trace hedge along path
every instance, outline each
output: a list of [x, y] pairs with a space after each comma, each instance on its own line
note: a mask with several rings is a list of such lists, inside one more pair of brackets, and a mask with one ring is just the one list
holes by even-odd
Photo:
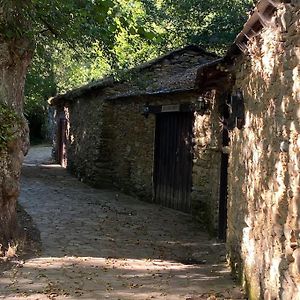
[[140, 201], [113, 190], [97, 190], [79, 182], [58, 165], [40, 163], [49, 157], [50, 147], [38, 147], [31, 150], [23, 168], [21, 203], [34, 220], [41, 233], [42, 249], [41, 255], [18, 263], [13, 269], [5, 272], [0, 278], [0, 299], [153, 299], [195, 299], [244, 299], [240, 289], [233, 281], [224, 262], [224, 245], [218, 244], [199, 229], [199, 225], [193, 221], [189, 215], [176, 211]]

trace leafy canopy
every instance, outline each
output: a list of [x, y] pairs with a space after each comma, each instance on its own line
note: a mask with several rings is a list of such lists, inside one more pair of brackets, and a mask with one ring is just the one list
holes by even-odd
[[129, 48], [123, 44], [130, 44], [136, 37], [142, 42], [143, 46], [139, 46], [135, 41], [136, 48], [140, 48], [138, 52], [143, 53], [146, 45], [145, 39], [155, 35], [142, 19], [144, 18], [144, 11], [139, 1], [115, 0], [4, 0], [0, 0], [0, 39], [13, 43], [17, 40], [25, 39], [31, 41], [32, 47], [36, 52], [26, 81], [26, 110], [29, 115], [46, 104], [45, 100], [57, 92], [61, 92], [102, 76], [123, 67], [126, 55], [122, 57], [122, 52]]
[[130, 19], [130, 15], [122, 15], [117, 1], [107, 0], [31, 0], [0, 0], [1, 8], [1, 16], [0, 31], [6, 38], [19, 37], [25, 37], [34, 39], [37, 43], [42, 42], [49, 42], [49, 40], [54, 38], [66, 41], [70, 46], [74, 47], [79, 44], [88, 47], [95, 41], [100, 42], [107, 46], [112, 44], [115, 34], [122, 27], [128, 26]]
[[12, 36], [26, 36], [35, 42], [36, 53], [27, 78], [26, 91], [27, 112], [34, 110], [41, 105], [45, 106], [45, 100], [56, 94], [110, 74], [115, 74], [121, 69], [127, 69], [157, 56], [172, 49], [191, 44], [201, 45], [210, 50], [222, 54], [232, 42], [244, 23], [247, 16], [246, 12], [253, 6], [253, 0], [51, 0], [0, 0], [7, 5], [0, 13], [8, 12], [4, 22], [0, 23], [0, 32], [4, 32], [8, 38]]
[[147, 10], [147, 15], [151, 20], [157, 24], [161, 24], [163, 35], [163, 42], [167, 41], [169, 47], [188, 44], [199, 44], [210, 50], [222, 53], [231, 44], [247, 18], [246, 12], [250, 10], [253, 5], [253, 0], [142, 0]]

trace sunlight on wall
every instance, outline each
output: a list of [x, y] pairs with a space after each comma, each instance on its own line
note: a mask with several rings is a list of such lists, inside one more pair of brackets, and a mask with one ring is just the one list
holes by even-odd
[[[231, 153], [229, 171], [229, 204], [228, 211], [229, 217], [228, 242], [233, 261], [242, 260], [241, 269], [245, 276], [252, 299], [264, 298], [269, 299], [300, 299], [300, 206], [300, 120], [299, 97], [300, 93], [299, 48], [295, 47], [299, 41], [300, 31], [299, 26], [287, 26], [287, 32], [279, 27], [266, 28], [261, 35], [253, 38], [250, 43], [249, 56], [244, 59], [237, 73], [236, 88], [243, 90], [245, 101], [245, 125], [243, 130], [234, 130], [231, 134]], [[283, 20], [289, 20], [290, 24], [300, 24], [298, 15], [294, 11], [298, 8], [286, 5], [286, 9], [278, 9], [277, 25]], [[240, 257], [235, 253], [239, 247], [237, 242], [241, 241]]]
[[[253, 267], [255, 266], [255, 258], [256, 254], [255, 247], [255, 243], [253, 239], [253, 238], [250, 237], [251, 232], [251, 228], [250, 227], [247, 227], [243, 228], [243, 236], [242, 251], [245, 252], [246, 262], [244, 263], [248, 266]], [[244, 221], [247, 223], [247, 220]]]
[[[299, 97], [300, 93], [300, 80], [299, 82], [300, 75], [299, 66], [295, 67], [292, 71], [293, 77], [293, 88], [292, 88], [294, 95], [294, 97]], [[299, 61], [300, 59], [300, 54], [299, 55]], [[299, 53], [300, 53], [300, 51], [298, 51]]]
[[[195, 142], [197, 146], [197, 150], [201, 150], [201, 148], [206, 147], [209, 145], [212, 139], [211, 122], [211, 117], [208, 115], [202, 115], [196, 114], [195, 118], [194, 129], [195, 134], [196, 138], [195, 137]], [[200, 153], [196, 150], [196, 154]]]
[[275, 286], [279, 286], [280, 285], [279, 278], [280, 274], [279, 274], [281, 258], [277, 258], [279, 257], [272, 259], [271, 264], [270, 262], [269, 279], [269, 283], [268, 281], [269, 288], [271, 288]]

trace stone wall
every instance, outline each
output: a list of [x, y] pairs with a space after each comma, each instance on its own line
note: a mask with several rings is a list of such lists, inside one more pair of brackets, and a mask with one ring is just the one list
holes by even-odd
[[[66, 141], [67, 168], [80, 179], [96, 187], [104, 187], [111, 186], [112, 182], [111, 149], [112, 139], [112, 135], [106, 124], [109, 124], [112, 113], [104, 101], [92, 95], [90, 97], [78, 99], [75, 103], [68, 103], [64, 108], [64, 113], [68, 123], [66, 131], [67, 138]], [[61, 116], [58, 114], [58, 118]]]
[[[185, 93], [180, 95], [165, 95], [162, 97], [144, 97], [132, 99], [129, 101], [117, 101], [112, 104], [112, 108], [114, 111], [114, 118], [110, 124], [110, 131], [113, 135], [112, 160], [114, 181], [114, 185], [130, 193], [137, 195], [143, 199], [150, 200], [153, 198], [153, 180], [154, 158], [155, 130], [155, 115], [151, 113], [147, 119], [141, 115], [141, 108], [144, 103], [148, 103], [151, 105], [164, 105], [182, 103], [192, 103], [196, 101], [199, 96], [195, 93]], [[220, 140], [221, 137], [218, 119], [218, 112], [216, 106], [216, 100], [214, 96], [211, 100], [210, 111], [209, 113], [202, 115], [195, 113], [194, 136], [194, 154], [191, 199], [192, 214], [209, 229], [212, 233], [216, 233], [218, 226], [219, 180], [220, 176], [221, 149]]]
[[[199, 97], [198, 93], [187, 92], [176, 95], [135, 97], [111, 101], [101, 99], [101, 95], [92, 95], [88, 98], [80, 98], [75, 102], [68, 102], [55, 114], [58, 121], [62, 116], [68, 120], [66, 149], [67, 153], [67, 168], [80, 179], [94, 186], [101, 187], [114, 186], [128, 193], [135, 195], [144, 200], [153, 201], [153, 177], [155, 133], [155, 114], [150, 114], [146, 119], [140, 112], [145, 103], [152, 105], [163, 105], [195, 102]], [[209, 113], [202, 115], [195, 113], [194, 138], [193, 184], [191, 198], [192, 214], [215, 234], [218, 224], [219, 185], [220, 169], [220, 130], [217, 119], [218, 115], [215, 103], [215, 97], [212, 98]]]
[[113, 111], [113, 118], [109, 125], [110, 130], [112, 133], [112, 159], [113, 181], [114, 186], [124, 191], [138, 196], [142, 199], [152, 201], [153, 187], [152, 177], [153, 173], [154, 147], [155, 131], [155, 117], [152, 113], [146, 119], [141, 113], [141, 109], [144, 103], [144, 99], [134, 98], [130, 100], [121, 100], [110, 104]]
[[[66, 151], [67, 161], [63, 161], [69, 170], [81, 180], [98, 187], [114, 186], [124, 191], [149, 201], [153, 201], [153, 179], [155, 136], [155, 115], [151, 113], [147, 119], [140, 113], [144, 104], [155, 105], [164, 105], [184, 103], [196, 103], [200, 94], [195, 89], [195, 82], [199, 66], [216, 59], [216, 55], [207, 53], [198, 47], [189, 46], [129, 71], [123, 79], [116, 81], [107, 79], [75, 90], [55, 98], [53, 102], [57, 110], [56, 115], [57, 125], [62, 117], [67, 119], [66, 138]], [[220, 164], [221, 157], [220, 134], [218, 126], [218, 115], [214, 96], [211, 101], [210, 113], [203, 115], [196, 114], [194, 129], [195, 141], [193, 172], [193, 183], [191, 198], [192, 213], [214, 233], [217, 228], [218, 215]], [[58, 143], [55, 148], [57, 157]]]
[[245, 125], [242, 130], [234, 129], [231, 134], [231, 146], [229, 174], [228, 231], [228, 248], [232, 264], [242, 277], [248, 289], [250, 299], [300, 299], [300, 132], [300, 20], [300, 4], [298, 0], [292, 0], [290, 4], [281, 4], [269, 27], [265, 28], [259, 36], [252, 38], [249, 44], [249, 54], [241, 58], [237, 63], [237, 68], [235, 89], [239, 89], [243, 92], [245, 103]]
[[207, 226], [208, 230], [214, 235], [217, 233], [219, 218], [219, 198], [220, 184], [221, 150], [222, 146], [221, 137], [221, 128], [219, 125], [219, 119], [220, 115], [216, 104], [217, 100], [216, 96], [213, 96], [210, 104], [210, 113], [202, 115], [196, 113], [194, 129], [194, 140], [195, 144], [194, 149], [193, 172], [193, 184], [191, 197], [192, 205], [192, 214], [195, 215], [198, 220]]

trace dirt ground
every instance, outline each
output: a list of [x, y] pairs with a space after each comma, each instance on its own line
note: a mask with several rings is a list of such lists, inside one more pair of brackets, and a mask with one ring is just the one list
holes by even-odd
[[224, 245], [216, 242], [200, 229], [199, 224], [193, 221], [189, 215], [138, 200], [114, 190], [101, 190], [92, 188], [78, 181], [59, 166], [50, 162], [50, 147], [32, 147], [24, 163], [22, 178], [22, 191], [19, 202], [32, 218], [40, 232], [41, 242], [41, 254], [25, 260], [16, 260], [14, 267], [2, 273], [0, 279], [0, 299], [90, 299], [118, 299], [122, 300], [149, 299], [191, 300], [208, 299], [245, 299], [239, 287], [234, 283], [226, 266]]

